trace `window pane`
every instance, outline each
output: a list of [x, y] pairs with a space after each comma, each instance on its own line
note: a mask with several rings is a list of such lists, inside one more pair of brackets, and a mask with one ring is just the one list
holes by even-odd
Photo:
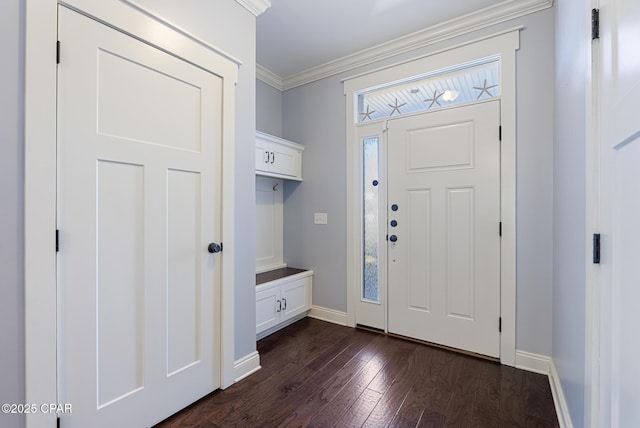
[[363, 262], [364, 280], [362, 297], [367, 300], [379, 302], [379, 264], [378, 249], [379, 243], [378, 222], [378, 173], [379, 169], [378, 158], [378, 151], [379, 141], [378, 137], [368, 138], [363, 140], [363, 158], [364, 172], [363, 176], [364, 200], [363, 202], [364, 224], [363, 238], [364, 258]]
[[452, 105], [459, 104], [492, 98], [500, 95], [500, 64], [498, 58], [488, 58], [467, 64], [460, 65], [407, 79], [401, 82], [395, 82], [383, 87], [365, 91], [358, 95], [358, 122], [363, 122], [445, 107]]

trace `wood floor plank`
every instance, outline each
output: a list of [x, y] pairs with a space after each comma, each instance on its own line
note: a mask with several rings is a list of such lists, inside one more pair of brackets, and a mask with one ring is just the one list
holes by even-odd
[[360, 427], [365, 426], [364, 424], [368, 419], [372, 411], [377, 405], [382, 397], [382, 393], [368, 389], [366, 389], [358, 398], [345, 414], [338, 420], [334, 426], [342, 428]]
[[156, 426], [161, 428], [334, 427], [456, 427], [559, 427], [547, 377], [421, 344], [305, 318], [257, 342], [262, 369], [223, 391], [216, 391]]
[[524, 376], [525, 383], [524, 398], [525, 415], [544, 420], [550, 422], [557, 421], [557, 417], [549, 383], [548, 377], [544, 375], [533, 373], [525, 373]]
[[474, 402], [476, 398], [475, 392], [478, 389], [483, 366], [490, 363], [478, 359], [473, 357], [465, 357], [460, 371], [453, 388], [453, 392], [449, 406], [447, 410], [447, 426], [458, 427], [471, 426], [473, 415]]
[[303, 358], [299, 364], [290, 366], [287, 371], [281, 371], [279, 377], [271, 381], [267, 390], [255, 397], [250, 407], [245, 408], [243, 412], [237, 412], [236, 416], [229, 418], [231, 422], [244, 420], [250, 415], [254, 415], [251, 419], [258, 423], [263, 424], [270, 420], [273, 413], [279, 408], [280, 404], [299, 396], [297, 392], [303, 385], [314, 380], [310, 380], [326, 365], [337, 359], [338, 363], [329, 368], [335, 371], [335, 366], [342, 366], [356, 354], [359, 349], [356, 336], [348, 336], [335, 343], [329, 344], [324, 351], [318, 352], [315, 358]]
[[524, 405], [523, 390], [523, 372], [514, 368], [508, 367], [503, 367], [501, 371], [500, 382], [500, 401], [499, 416], [504, 425], [502, 426], [521, 427], [526, 427], [526, 417]]
[[476, 389], [475, 394], [472, 413], [472, 426], [479, 427], [491, 426], [496, 424], [496, 419], [498, 419], [500, 414], [500, 366], [496, 364], [485, 364], [482, 368], [480, 375], [480, 380]]
[[[446, 416], [426, 408], [416, 426], [416, 428], [440, 428], [444, 427], [447, 421]], [[486, 425], [486, 427], [492, 427], [492, 425]]]
[[414, 382], [397, 413], [391, 422], [390, 426], [399, 427], [410, 426], [415, 427], [421, 419], [427, 409], [428, 399], [432, 393], [432, 387], [429, 382], [424, 382], [420, 380], [432, 378], [432, 360], [436, 353], [434, 349], [424, 346], [415, 348], [414, 357], [416, 363], [413, 373]]
[[412, 387], [416, 381], [415, 373], [418, 369], [418, 359], [415, 348], [408, 360], [400, 362], [401, 366], [399, 371], [397, 367], [390, 367], [390, 369], [394, 369], [395, 375], [389, 386], [385, 391], [381, 399], [371, 413], [363, 426], [370, 427], [374, 427], [387, 426], [392, 421], [403, 404]]
[[364, 359], [357, 358], [357, 355], [375, 339], [376, 334], [360, 332], [350, 339], [354, 342], [334, 359], [326, 365], [305, 379], [300, 380], [302, 384], [286, 401], [282, 401], [278, 406], [273, 406], [269, 414], [265, 415], [264, 422], [267, 425], [277, 424], [281, 425], [302, 426], [301, 423], [307, 423], [315, 413], [318, 407], [323, 406], [337, 394], [368, 362]]
[[377, 351], [358, 374], [351, 379], [338, 394], [322, 408], [318, 410], [309, 423], [309, 426], [320, 427], [331, 426], [344, 415], [377, 375], [388, 363], [393, 358], [404, 351], [403, 348], [389, 347], [385, 336], [379, 335], [373, 344], [377, 346]]
[[442, 350], [437, 350], [432, 361], [432, 374], [427, 381], [431, 385], [430, 394], [427, 399], [429, 409], [438, 413], [449, 416], [447, 412], [449, 408], [454, 392], [456, 383], [459, 378], [459, 373], [462, 367], [465, 356], [456, 354], [450, 351]]

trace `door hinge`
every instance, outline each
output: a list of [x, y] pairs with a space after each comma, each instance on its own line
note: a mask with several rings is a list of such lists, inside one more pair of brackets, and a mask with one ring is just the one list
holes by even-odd
[[502, 319], [503, 318], [499, 317], [499, 333], [501, 333], [502, 329]]
[[592, 40], [600, 39], [599, 38], [599, 31], [600, 27], [599, 20], [599, 9], [592, 9], [591, 20], [591, 34]]
[[56, 245], [55, 243], [56, 252], [59, 252], [59, 230], [57, 229], [56, 228], [55, 239]]
[[598, 232], [597, 234], [593, 234], [593, 263], [595, 264], [599, 264], [600, 262], [601, 245], [600, 242], [600, 235]]
[[502, 222], [499, 222], [499, 236], [502, 236]]
[[56, 44], [56, 64], [60, 64], [60, 49], [61, 45], [60, 41], [57, 41]]
[[500, 124], [499, 129], [499, 140], [502, 141], [502, 128]]

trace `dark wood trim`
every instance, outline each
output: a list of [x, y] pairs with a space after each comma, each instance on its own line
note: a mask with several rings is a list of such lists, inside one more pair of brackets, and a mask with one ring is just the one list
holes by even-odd
[[306, 269], [293, 268], [289, 267], [278, 269], [257, 274], [256, 275], [256, 285], [260, 285], [264, 283], [287, 277], [307, 271]]

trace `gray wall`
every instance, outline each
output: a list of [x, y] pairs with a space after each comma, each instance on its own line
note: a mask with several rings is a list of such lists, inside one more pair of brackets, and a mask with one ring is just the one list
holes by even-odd
[[270, 86], [260, 80], [256, 80], [256, 129], [263, 132], [280, 137], [282, 137], [283, 113], [282, 101], [283, 97], [281, 91]]
[[[520, 25], [526, 26], [521, 32], [521, 47], [517, 54], [517, 258], [517, 349], [551, 356], [552, 303], [553, 139], [553, 87], [554, 11], [550, 9], [373, 64], [286, 91], [283, 100], [283, 136], [306, 145], [303, 163], [304, 182], [285, 187], [285, 261], [289, 264], [314, 269], [313, 304], [346, 312], [346, 183], [345, 102], [341, 79], [388, 64], [420, 55]], [[327, 212], [329, 221], [327, 226], [313, 225], [313, 212]]]
[[[0, 403], [24, 403], [24, 278], [23, 271], [24, 189], [23, 177], [24, 171], [24, 112], [24, 2], [19, 0], [4, 0], [0, 9], [0, 38], [3, 42], [3, 54], [0, 58], [0, 133], [0, 224], [0, 325], [3, 329], [0, 333]], [[0, 413], [0, 426], [10, 428], [24, 426], [24, 417]]]
[[580, 0], [565, 0], [556, 2], [556, 17], [555, 88], [556, 93], [555, 104], [554, 189], [554, 291], [553, 360], [559, 376], [574, 427], [584, 426], [585, 360], [585, 276], [586, 216], [585, 152], [586, 130], [585, 108], [586, 102], [586, 71], [589, 67], [587, 22], [588, 4]]

